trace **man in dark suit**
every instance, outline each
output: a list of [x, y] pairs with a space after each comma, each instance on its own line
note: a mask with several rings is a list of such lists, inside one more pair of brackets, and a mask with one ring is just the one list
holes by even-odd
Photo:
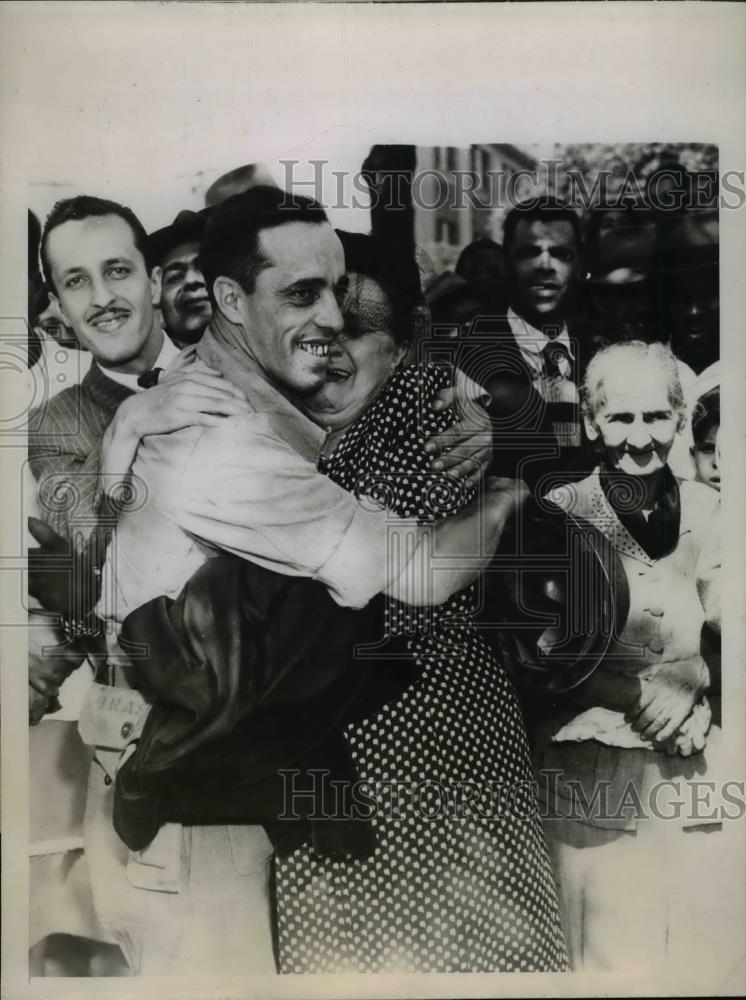
[[583, 338], [576, 309], [581, 271], [582, 247], [580, 221], [573, 209], [556, 200], [547, 197], [511, 209], [505, 220], [503, 242], [506, 275], [504, 297], [496, 296], [491, 315], [477, 318], [462, 345], [459, 361], [471, 377], [487, 388], [491, 394], [496, 456], [504, 473], [518, 474], [530, 484], [550, 470], [571, 478], [583, 455], [578, 386], [587, 359], [583, 356]]

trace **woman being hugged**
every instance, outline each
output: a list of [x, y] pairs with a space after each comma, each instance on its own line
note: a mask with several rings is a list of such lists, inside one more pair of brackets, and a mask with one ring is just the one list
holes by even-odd
[[[407, 691], [376, 714], [348, 727], [345, 737], [371, 813], [376, 846], [367, 857], [319, 857], [308, 843], [276, 864], [280, 968], [282, 972], [435, 972], [558, 971], [567, 967], [553, 879], [537, 809], [525, 728], [510, 681], [474, 625], [475, 593], [473, 586], [435, 607], [418, 608], [391, 600], [387, 613], [387, 635], [402, 637], [416, 674]], [[350, 286], [344, 307], [345, 331], [330, 352], [328, 383], [305, 403], [310, 416], [329, 431], [322, 470], [343, 487], [402, 516], [429, 523], [460, 513], [474, 497], [477, 487], [431, 470], [425, 439], [447, 430], [455, 414], [432, 407], [436, 393], [451, 384], [453, 372], [436, 366], [404, 364], [412, 335], [412, 286], [403, 289], [406, 270], [392, 265], [368, 237], [345, 240]]]

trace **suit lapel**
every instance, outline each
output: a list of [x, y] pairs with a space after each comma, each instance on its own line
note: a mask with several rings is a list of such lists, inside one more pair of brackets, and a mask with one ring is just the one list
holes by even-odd
[[132, 390], [107, 377], [94, 361], [85, 376], [81, 384], [81, 388], [92, 400], [96, 405], [111, 417], [122, 402], [133, 394]]

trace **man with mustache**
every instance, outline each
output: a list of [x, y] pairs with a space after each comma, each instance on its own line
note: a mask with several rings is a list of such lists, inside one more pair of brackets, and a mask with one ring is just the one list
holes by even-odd
[[57, 203], [46, 221], [39, 251], [46, 283], [65, 323], [72, 328], [81, 346], [92, 354], [94, 363], [80, 385], [63, 391], [30, 415], [29, 459], [38, 484], [43, 517], [64, 537], [73, 537], [80, 548], [91, 538], [103, 498], [126, 475], [140, 440], [148, 434], [165, 433], [194, 424], [211, 425], [223, 416], [234, 415], [243, 407], [240, 395], [228, 382], [190, 355], [179, 359], [179, 349], [164, 332], [153, 304], [160, 299], [160, 270], [150, 270], [147, 237], [141, 223], [128, 208], [103, 199], [81, 196]]
[[[239, 392], [216, 372], [189, 355], [181, 356], [175, 344], [163, 332], [153, 304], [160, 298], [159, 273], [150, 271], [146, 232], [132, 210], [109, 200], [80, 196], [56, 203], [46, 222], [39, 247], [42, 267], [53, 305], [94, 361], [81, 383], [64, 390], [31, 413], [29, 423], [29, 464], [37, 485], [39, 516], [79, 553], [87, 553], [94, 565], [102, 563], [106, 537], [116, 521], [116, 505], [109, 501], [124, 481], [140, 441], [147, 434], [165, 433], [194, 424], [210, 424], [246, 408]], [[59, 685], [80, 660], [61, 653], [59, 658], [42, 651], [57, 644], [48, 624], [30, 630], [30, 694], [34, 719], [55, 699]], [[160, 384], [152, 384], [162, 370]]]

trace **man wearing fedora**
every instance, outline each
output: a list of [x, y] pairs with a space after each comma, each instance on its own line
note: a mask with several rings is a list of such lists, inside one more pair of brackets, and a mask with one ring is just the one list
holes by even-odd
[[171, 224], [152, 233], [149, 238], [149, 249], [154, 268], [154, 276], [160, 285], [160, 306], [164, 327], [171, 339], [180, 349], [198, 343], [210, 321], [212, 310], [205, 283], [198, 261], [202, 231], [210, 212], [210, 208], [197, 212], [181, 210]]

